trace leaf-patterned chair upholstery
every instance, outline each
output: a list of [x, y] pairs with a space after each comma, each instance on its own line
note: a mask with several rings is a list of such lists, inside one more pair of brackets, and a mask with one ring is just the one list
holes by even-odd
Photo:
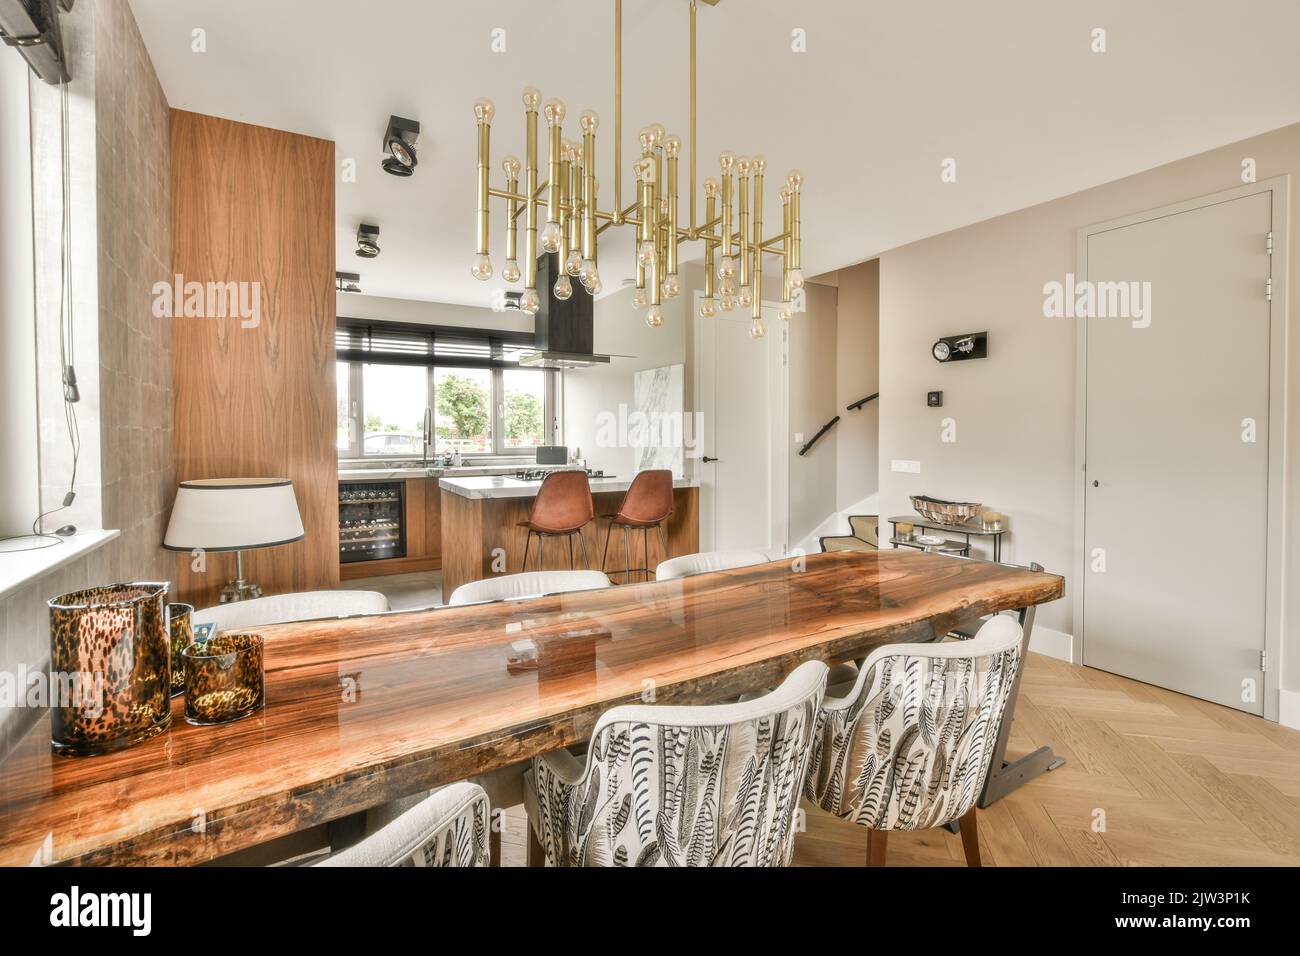
[[524, 785], [532, 837], [530, 859], [539, 845], [548, 866], [785, 866], [791, 859], [800, 801], [828, 673], [823, 662], [803, 663], [774, 692], [748, 702], [707, 706], [623, 706], [610, 709], [596, 723], [584, 764], [566, 750], [535, 757]]
[[384, 867], [401, 866], [462, 867], [488, 866], [489, 862], [488, 834], [490, 811], [487, 795], [481, 787], [469, 782], [458, 782], [438, 789], [418, 801], [380, 829], [357, 844], [332, 855], [315, 865], [328, 866]]
[[1020, 662], [1021, 628], [1015, 619], [1001, 614], [984, 623], [973, 640], [932, 644], [895, 644], [879, 648], [866, 659], [851, 690], [844, 697], [828, 696], [823, 704], [818, 739], [807, 780], [806, 796], [821, 809], [870, 829], [868, 863], [884, 864], [886, 832], [938, 827], [960, 819], [968, 864], [979, 865], [975, 805], [989, 771], [1000, 726]]

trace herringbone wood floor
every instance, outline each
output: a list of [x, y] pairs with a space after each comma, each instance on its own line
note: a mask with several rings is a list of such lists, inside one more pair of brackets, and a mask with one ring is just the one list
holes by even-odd
[[[1121, 677], [1031, 653], [1025, 671], [1009, 749], [1011, 759], [1047, 743], [1067, 764], [1029, 783], [979, 815], [983, 865], [1211, 865], [1300, 865], [1300, 733], [1243, 713]], [[807, 830], [797, 839], [796, 865], [861, 866], [866, 854], [866, 831], [807, 807]], [[890, 834], [888, 865], [965, 865], [959, 837], [944, 830]], [[509, 812], [502, 853], [504, 865], [523, 865], [525, 832], [522, 807]]]

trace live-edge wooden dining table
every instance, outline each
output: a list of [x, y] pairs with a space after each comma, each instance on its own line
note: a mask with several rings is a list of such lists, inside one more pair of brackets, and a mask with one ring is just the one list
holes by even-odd
[[[515, 601], [288, 624], [258, 629], [265, 635], [266, 706], [242, 721], [216, 726], [189, 726], [175, 698], [170, 730], [149, 741], [105, 756], [76, 758], [52, 754], [47, 714], [0, 765], [0, 864], [198, 864], [426, 788], [518, 763], [534, 755], [587, 739], [599, 715], [613, 705], [650, 699], [660, 703], [710, 703], [777, 683], [802, 661], [859, 659], [883, 643], [932, 639], [987, 613], [1036, 605], [1062, 596], [1063, 579], [1052, 574], [937, 554], [885, 550], [827, 553], [699, 576]], [[512, 664], [530, 644], [538, 650], [537, 667]]]

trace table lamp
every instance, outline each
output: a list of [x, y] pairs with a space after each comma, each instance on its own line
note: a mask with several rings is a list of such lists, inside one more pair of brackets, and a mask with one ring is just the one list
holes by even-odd
[[301, 540], [305, 535], [290, 478], [211, 478], [180, 482], [163, 543], [164, 548], [175, 551], [236, 552], [236, 579], [224, 585], [219, 602], [226, 603], [260, 597], [262, 592], [259, 586], [243, 579], [241, 550], [276, 546]]

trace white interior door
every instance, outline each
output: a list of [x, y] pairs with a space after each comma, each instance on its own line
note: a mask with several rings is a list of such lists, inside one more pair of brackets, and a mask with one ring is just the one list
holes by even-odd
[[751, 322], [748, 311], [719, 312], [714, 318], [699, 318], [696, 302], [696, 402], [703, 417], [702, 441], [695, 471], [700, 481], [700, 529], [701, 551], [755, 549], [784, 551], [788, 502], [784, 436], [786, 413], [786, 344], [777, 310], [763, 309], [768, 335], [755, 341], [749, 334]]
[[1150, 282], [1150, 325], [1142, 329], [1126, 318], [1087, 318], [1083, 663], [1253, 713], [1262, 714], [1268, 554], [1270, 367], [1270, 304], [1264, 293], [1271, 266], [1266, 238], [1272, 228], [1272, 194], [1259, 192], [1098, 232], [1086, 237], [1086, 278], [1092, 281]]

